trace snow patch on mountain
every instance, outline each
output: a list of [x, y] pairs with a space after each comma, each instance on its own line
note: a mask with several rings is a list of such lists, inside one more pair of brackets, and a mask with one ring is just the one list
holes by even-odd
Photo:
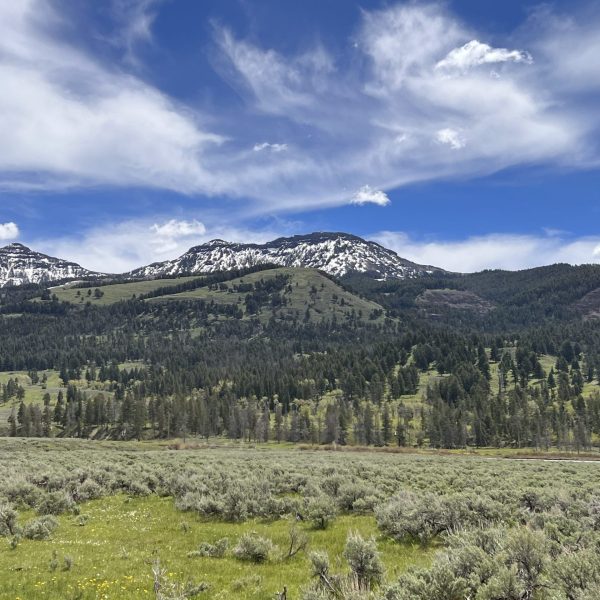
[[34, 251], [19, 243], [12, 243], [0, 249], [0, 287], [12, 285], [21, 285], [33, 283], [43, 283], [65, 279], [98, 276], [103, 275], [88, 270], [75, 263], [56, 258]]
[[439, 269], [415, 264], [400, 257], [394, 252], [376, 243], [346, 233], [314, 233], [284, 238], [280, 238], [264, 244], [248, 244], [232, 243], [217, 239], [192, 248], [177, 259], [152, 264], [132, 271], [129, 275], [133, 277], [154, 277], [187, 273], [208, 273], [246, 268], [269, 263], [286, 267], [316, 268], [335, 276], [340, 277], [352, 273], [363, 273], [378, 279], [399, 278], [412, 278], [428, 274]]

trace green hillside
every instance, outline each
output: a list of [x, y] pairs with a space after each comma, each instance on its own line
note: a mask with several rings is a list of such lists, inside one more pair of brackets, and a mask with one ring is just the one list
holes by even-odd
[[176, 278], [136, 281], [106, 285], [99, 287], [76, 287], [72, 284], [67, 284], [49, 289], [51, 293], [56, 295], [59, 301], [69, 302], [76, 304], [84, 304], [88, 301], [95, 305], [108, 305], [152, 292], [163, 287], [200, 279], [198, 276]]
[[[383, 315], [383, 308], [374, 302], [352, 294], [315, 269], [291, 268], [276, 268], [271, 270], [253, 273], [216, 285], [201, 287], [193, 290], [151, 298], [148, 302], [156, 302], [190, 300], [198, 300], [239, 306], [245, 318], [257, 314], [264, 319], [274, 314], [279, 318], [287, 320], [300, 319], [315, 321], [352, 318], [377, 320]], [[271, 281], [273, 286], [267, 287]]]

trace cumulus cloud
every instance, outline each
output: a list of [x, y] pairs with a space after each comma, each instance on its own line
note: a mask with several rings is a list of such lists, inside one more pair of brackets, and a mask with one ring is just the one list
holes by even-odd
[[370, 203], [381, 206], [385, 206], [389, 205], [391, 201], [385, 192], [371, 188], [369, 185], [365, 185], [358, 189], [351, 199], [350, 204], [362, 205]]
[[435, 66], [436, 69], [447, 70], [456, 70], [465, 72], [474, 67], [486, 64], [491, 64], [509, 62], [531, 64], [533, 59], [530, 53], [522, 50], [509, 50], [505, 48], [494, 48], [487, 44], [479, 42], [478, 40], [472, 40], [458, 48], [451, 50], [444, 59], [438, 62]]
[[474, 272], [486, 269], [501, 269], [516, 270], [557, 263], [583, 264], [600, 262], [600, 237], [596, 236], [575, 238], [558, 235], [522, 235], [501, 233], [470, 237], [460, 240], [424, 240], [415, 238], [403, 232], [383, 231], [370, 237], [375, 241], [394, 250], [401, 256], [417, 263], [431, 265], [455, 272]]
[[0, 223], [0, 241], [4, 241], [13, 240], [18, 238], [20, 232], [18, 227], [16, 223], [12, 222], [8, 222], [4, 223]]
[[172, 219], [162, 224], [153, 224], [150, 229], [156, 234], [161, 237], [174, 237], [196, 235], [201, 235], [206, 232], [206, 228], [203, 223], [196, 220], [192, 220], [190, 221]]

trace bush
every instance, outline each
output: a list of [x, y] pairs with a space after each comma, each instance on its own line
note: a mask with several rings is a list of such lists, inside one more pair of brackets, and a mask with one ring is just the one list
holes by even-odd
[[76, 505], [71, 496], [63, 492], [52, 492], [44, 495], [37, 508], [39, 514], [44, 515], [58, 515], [73, 509]]
[[236, 547], [233, 550], [234, 556], [240, 560], [248, 561], [256, 563], [266, 562], [269, 558], [274, 549], [274, 546], [270, 539], [259, 536], [256, 532], [250, 532], [241, 536]]
[[17, 525], [18, 513], [11, 504], [0, 502], [0, 536], [4, 537], [7, 536], [15, 536], [18, 532], [18, 523]]
[[75, 495], [78, 501], [81, 502], [99, 498], [103, 495], [103, 490], [101, 486], [93, 480], [87, 479], [75, 490]]
[[28, 482], [22, 481], [17, 481], [7, 486], [4, 493], [8, 501], [18, 506], [20, 505], [30, 507], [32, 508], [37, 505], [43, 492], [34, 485]]
[[242, 487], [238, 485], [234, 485], [224, 494], [223, 501], [223, 516], [227, 521], [236, 522], [245, 521], [248, 517], [248, 495]]
[[370, 493], [369, 489], [363, 484], [357, 483], [346, 483], [339, 488], [337, 498], [338, 505], [342, 511], [350, 511], [354, 510], [355, 503], [358, 501], [364, 500]]
[[23, 529], [23, 536], [28, 539], [35, 540], [44, 540], [49, 538], [54, 530], [58, 527], [58, 521], [52, 515], [46, 515], [36, 519], [35, 519], [26, 523]]
[[203, 557], [222, 558], [225, 554], [229, 546], [229, 538], [221, 538], [213, 544], [205, 542], [201, 544], [197, 550], [189, 553], [187, 557]]
[[374, 539], [365, 540], [357, 533], [351, 533], [348, 537], [343, 555], [348, 562], [357, 585], [358, 591], [369, 591], [374, 584], [380, 584], [383, 580], [384, 572], [384, 568]]
[[331, 522], [335, 519], [337, 512], [335, 504], [330, 497], [324, 495], [320, 495], [309, 500], [307, 504], [306, 513], [307, 518], [313, 525], [316, 529], [326, 529]]
[[376, 519], [381, 530], [395, 539], [399, 541], [409, 538], [418, 539], [422, 542], [426, 542], [446, 529], [446, 521], [444, 511], [439, 498], [431, 494], [427, 494], [421, 498], [414, 493], [405, 491], [396, 496], [384, 505], [376, 508]]

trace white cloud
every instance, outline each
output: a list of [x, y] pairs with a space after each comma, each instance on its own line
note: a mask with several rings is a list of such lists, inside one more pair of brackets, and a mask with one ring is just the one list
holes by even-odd
[[[600, 90], [600, 73], [593, 53], [598, 47], [598, 18], [562, 27], [527, 23], [519, 30], [526, 42], [491, 45], [441, 4], [407, 3], [362, 13], [350, 56], [334, 56], [320, 43], [294, 56], [235, 36], [226, 29], [216, 29], [218, 71], [239, 92], [242, 104], [232, 113], [183, 105], [140, 78], [122, 71], [123, 65], [106, 64], [64, 40], [67, 13], [53, 12], [49, 0], [26, 0], [0, 3], [0, 188], [35, 191], [97, 185], [162, 188], [192, 195], [222, 195], [241, 198], [243, 214], [272, 214], [346, 204], [349, 192], [369, 181], [375, 190], [385, 191], [411, 183], [457, 177], [477, 177], [516, 165], [588, 167], [599, 162], [600, 108], [589, 99], [590, 90]], [[129, 43], [147, 40], [158, 3], [151, 0], [116, 0], [130, 17]], [[495, 78], [477, 65], [493, 65], [502, 76]], [[287, 144], [255, 141], [279, 138], [284, 131]], [[506, 68], [508, 63], [519, 62], [519, 68]]]
[[253, 151], [258, 152], [267, 150], [276, 153], [288, 150], [288, 144], [284, 143], [272, 143], [264, 142], [262, 143], [258, 143], [253, 146]]
[[461, 240], [422, 240], [414, 238], [403, 232], [383, 231], [369, 237], [379, 243], [396, 251], [401, 256], [416, 263], [431, 265], [457, 272], [474, 272], [486, 269], [501, 269], [516, 270], [557, 263], [583, 264], [600, 262], [600, 237], [596, 236], [576, 238], [548, 235], [493, 234], [469, 237]]
[[478, 40], [473, 40], [460, 47], [450, 51], [444, 59], [438, 62], [435, 66], [436, 69], [449, 70], [457, 70], [461, 72], [465, 72], [474, 67], [486, 64], [492, 64], [508, 62], [532, 64], [533, 59], [530, 53], [522, 50], [509, 50], [505, 48], [494, 48], [487, 44], [479, 42]]
[[362, 205], [369, 203], [375, 204], [381, 206], [386, 206], [390, 204], [390, 200], [386, 193], [380, 190], [373, 189], [368, 185], [363, 185], [353, 196], [350, 202], [351, 204]]
[[114, 41], [118, 45], [123, 47], [125, 51], [125, 61], [137, 66], [139, 62], [135, 53], [137, 45], [141, 43], [148, 43], [152, 41], [152, 26], [157, 16], [158, 6], [165, 0], [112, 0], [112, 11], [118, 24], [118, 32]]
[[0, 171], [7, 174], [0, 183], [2, 187], [26, 187], [28, 183], [46, 188], [103, 184], [170, 188], [182, 192], [202, 191], [210, 194], [219, 184], [203, 163], [204, 152], [225, 140], [222, 136], [204, 130], [192, 112], [178, 105], [156, 89], [133, 77], [101, 65], [79, 50], [64, 43], [52, 33], [64, 24], [44, 0], [23, 0], [23, 2], [0, 4], [0, 130]]
[[437, 131], [436, 138], [439, 143], [449, 145], [453, 149], [457, 150], [463, 148], [466, 144], [466, 143], [460, 132], [450, 128], [445, 128]]
[[[377, 189], [386, 190], [417, 182], [450, 178], [483, 176], [514, 165], [534, 164], [587, 167], [594, 158], [593, 135], [600, 127], [600, 115], [584, 99], [567, 102], [548, 85], [548, 58], [542, 51], [534, 64], [528, 50], [514, 50], [487, 44], [442, 5], [409, 3], [374, 11], [364, 11], [354, 51], [364, 55], [346, 71], [330, 58], [303, 64], [302, 56], [288, 56], [235, 38], [229, 31], [219, 33], [219, 41], [234, 75], [227, 76], [253, 107], [277, 119], [284, 118], [311, 135], [293, 140], [295, 158], [308, 160], [287, 175], [275, 199], [282, 210], [344, 203], [344, 189], [358, 189], [366, 179]], [[495, 66], [496, 78], [487, 69], [473, 68], [479, 65]], [[519, 69], [501, 68], [508, 63], [519, 63]], [[318, 47], [321, 57], [325, 51]]]
[[360, 34], [361, 46], [372, 62], [373, 76], [366, 86], [369, 91], [386, 95], [392, 90], [397, 90], [408, 84], [414, 77], [418, 77], [430, 70], [447, 48], [458, 44], [467, 34], [462, 24], [450, 16], [440, 4], [418, 4], [412, 3], [393, 6], [377, 11], [365, 12]]
[[239, 84], [251, 93], [259, 108], [266, 112], [281, 114], [311, 106], [314, 100], [313, 93], [323, 89], [326, 76], [333, 72], [333, 63], [326, 51], [320, 45], [306, 53], [288, 59], [273, 49], [264, 50], [251, 43], [236, 39], [228, 29], [217, 29], [217, 41], [229, 64], [222, 72], [234, 84]]
[[191, 220], [189, 221], [172, 219], [162, 224], [155, 223], [149, 228], [160, 237], [174, 237], [196, 235], [201, 235], [206, 232], [206, 228], [203, 223], [196, 220]]
[[122, 273], [150, 263], [176, 258], [193, 246], [218, 238], [233, 242], [262, 243], [290, 233], [293, 224], [275, 223], [277, 228], [268, 227], [255, 229], [219, 224], [207, 226], [196, 220], [185, 220], [171, 219], [166, 221], [137, 219], [108, 224], [87, 230], [80, 234], [53, 239], [40, 239], [28, 240], [28, 245], [37, 250], [55, 256], [74, 261], [91, 270], [110, 273]]
[[4, 223], [0, 223], [0, 240], [4, 241], [9, 240], [13, 240], [18, 238], [20, 232], [18, 226], [13, 222], [8, 222]]

